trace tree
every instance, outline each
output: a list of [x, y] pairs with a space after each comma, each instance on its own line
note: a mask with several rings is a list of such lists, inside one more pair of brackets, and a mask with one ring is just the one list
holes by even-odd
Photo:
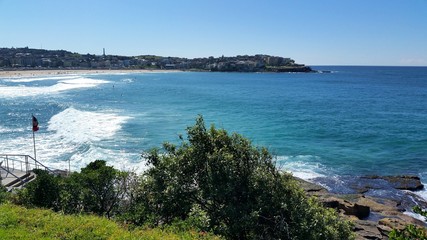
[[89, 163], [86, 167], [81, 169], [81, 172], [78, 176], [83, 193], [83, 200], [82, 204], [85, 210], [86, 211], [95, 213], [99, 215], [106, 215], [109, 219], [118, 206], [120, 201], [125, 193], [126, 186], [125, 181], [127, 174], [119, 171], [110, 166], [106, 166], [106, 161], [102, 160], [96, 160], [96, 161]]
[[34, 172], [37, 176], [35, 180], [27, 184], [25, 188], [18, 192], [18, 197], [17, 199], [18, 203], [29, 206], [34, 206], [53, 209], [54, 210], [58, 210], [59, 204], [59, 196], [60, 188], [59, 184], [60, 180], [60, 177], [51, 174], [45, 170], [35, 169]]
[[250, 141], [238, 134], [229, 135], [224, 129], [216, 129], [213, 125], [208, 131], [201, 116], [196, 121], [195, 125], [187, 129], [188, 141], [183, 141], [179, 147], [168, 143], [163, 144], [164, 152], [154, 149], [144, 155], [150, 167], [143, 175], [141, 197], [140, 202], [143, 207], [143, 216], [154, 224], [172, 223], [176, 218], [184, 220], [195, 214], [193, 209], [197, 209], [198, 213], [205, 217], [205, 227], [213, 232], [224, 236], [230, 239], [348, 239], [352, 237], [350, 225], [338, 217], [336, 212], [322, 208], [315, 200], [307, 197], [290, 174], [280, 172], [276, 167], [271, 154], [264, 148], [255, 148]]

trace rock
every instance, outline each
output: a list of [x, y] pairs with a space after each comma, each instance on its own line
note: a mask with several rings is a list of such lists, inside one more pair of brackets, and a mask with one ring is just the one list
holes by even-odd
[[356, 203], [352, 203], [343, 199], [342, 199], [335, 197], [329, 197], [327, 198], [321, 198], [319, 199], [323, 206], [336, 209], [340, 212], [341, 211], [346, 215], [350, 215], [355, 216], [359, 219], [363, 219], [368, 217], [370, 212], [370, 208], [367, 206]]
[[381, 219], [378, 223], [378, 228], [379, 230], [382, 234], [387, 236], [393, 229], [399, 230], [403, 230], [407, 224], [403, 220], [396, 218], [383, 218], [385, 219]]
[[329, 193], [327, 192], [329, 191], [325, 188], [317, 184], [312, 183], [302, 179], [294, 177], [299, 183], [300, 187], [302, 187], [306, 193], [312, 195], [318, 196]]
[[421, 190], [425, 187], [424, 186], [421, 182], [419, 177], [417, 176], [403, 175], [405, 176], [366, 176], [362, 178], [371, 179], [381, 179], [386, 181], [391, 184], [390, 185], [396, 189], [403, 190], [407, 190], [414, 191]]
[[418, 190], [424, 187], [421, 183], [419, 178], [415, 176], [388, 176], [384, 177], [380, 176], [369, 176], [359, 178], [354, 181], [354, 186], [359, 187], [362, 193], [367, 189], [369, 196], [362, 194], [357, 194], [353, 191], [348, 194], [331, 193], [324, 187], [299, 179], [297, 180], [308, 195], [316, 197], [323, 206], [336, 209], [346, 219], [354, 223], [354, 228], [353, 230], [356, 235], [356, 239], [388, 239], [388, 234], [394, 229], [402, 229], [409, 224], [426, 227], [426, 223], [403, 213], [405, 209], [409, 209], [415, 204], [422, 206], [427, 206], [427, 202], [421, 201], [422, 205], [417, 199], [417, 195], [399, 190]]
[[382, 199], [366, 196], [364, 196], [359, 198], [356, 201], [358, 204], [368, 206], [372, 211], [381, 213], [382, 212], [401, 212], [405, 210], [399, 207], [400, 203], [390, 200], [386, 199]]
[[385, 239], [377, 227], [377, 223], [372, 221], [368, 221], [356, 220], [357, 221], [353, 221], [354, 225], [354, 229], [353, 230], [356, 235], [356, 240], [363, 239], [373, 239], [378, 240]]

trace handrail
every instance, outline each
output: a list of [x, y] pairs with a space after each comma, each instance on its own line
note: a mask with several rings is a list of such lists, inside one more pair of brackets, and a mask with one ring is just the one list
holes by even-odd
[[[34, 169], [39, 169], [39, 166], [43, 167], [44, 169], [53, 174], [55, 174], [55, 172], [50, 168], [46, 166], [31, 156], [30, 155], [20, 154], [0, 154], [0, 158], [4, 158], [6, 160], [6, 164], [4, 168], [8, 169], [9, 170], [11, 168], [9, 162], [13, 163], [12, 164], [12, 169], [16, 169], [15, 166], [15, 162], [20, 163], [21, 169], [19, 170], [24, 171], [22, 165], [25, 164], [25, 172], [29, 173], [28, 172]], [[22, 157], [26, 160], [24, 161], [13, 158], [15, 157]], [[35, 163], [30, 162], [29, 160], [35, 161], [33, 162]], [[35, 167], [31, 168], [31, 166], [32, 165]]]
[[19, 177], [12, 172], [8, 169], [7, 169], [2, 166], [1, 167], [1, 163], [3, 163], [2, 161], [0, 164], [0, 169], [6, 170], [5, 171], [9, 174], [10, 174], [20, 181], [23, 185], [24, 184], [26, 183], [22, 180], [23, 179]]

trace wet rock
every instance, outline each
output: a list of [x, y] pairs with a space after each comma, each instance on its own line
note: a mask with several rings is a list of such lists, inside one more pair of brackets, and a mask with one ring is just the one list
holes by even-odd
[[356, 216], [359, 219], [363, 219], [368, 217], [370, 212], [370, 208], [368, 206], [359, 204], [357, 203], [352, 203], [343, 199], [336, 197], [330, 197], [326, 198], [321, 198], [319, 199], [323, 206], [330, 208], [333, 208], [338, 210], [338, 212], [342, 212], [346, 215]]
[[355, 191], [349, 194], [336, 193], [330, 192], [324, 187], [298, 179], [302, 188], [310, 195], [316, 197], [323, 206], [336, 209], [340, 213], [347, 219], [354, 223], [354, 231], [356, 235], [356, 239], [388, 239], [388, 234], [394, 229], [402, 229], [409, 224], [426, 227], [426, 223], [403, 213], [405, 209], [408, 210], [415, 204], [422, 206], [427, 205], [426, 201], [421, 201], [417, 195], [408, 191], [400, 191], [400, 189], [409, 190], [417, 190], [424, 187], [417, 176], [398, 176], [392, 177], [371, 176], [354, 179], [353, 183], [359, 188], [368, 190], [365, 194], [356, 194], [363, 191]]
[[378, 223], [378, 228], [381, 233], [382, 234], [386, 236], [394, 229], [399, 230], [403, 230], [405, 227], [407, 223], [403, 222], [401, 219], [397, 218], [383, 218], [385, 219], [381, 219]]
[[294, 178], [299, 182], [300, 187], [302, 187], [306, 193], [317, 196], [325, 194], [329, 193], [327, 192], [329, 191], [325, 188], [317, 184], [312, 183], [299, 178], [295, 178], [297, 177]]
[[381, 213], [382, 212], [402, 212], [405, 210], [401, 208], [400, 207], [400, 203], [392, 200], [376, 198], [367, 196], [364, 196], [359, 198], [355, 201], [359, 204], [364, 205], [369, 207], [372, 211]]
[[[387, 181], [393, 188], [401, 190], [407, 190], [414, 191], [421, 190], [425, 187], [424, 186], [421, 182], [419, 177], [417, 176], [409, 176], [403, 175], [405, 176], [367, 176], [362, 178], [369, 179], [378, 179]], [[369, 188], [369, 185], [368, 187], [365, 188]]]
[[378, 240], [385, 239], [377, 227], [377, 223], [372, 221], [368, 221], [356, 220], [357, 221], [353, 221], [354, 225], [354, 227], [353, 231], [355, 232], [356, 236], [356, 240], [367, 239], [371, 239]]

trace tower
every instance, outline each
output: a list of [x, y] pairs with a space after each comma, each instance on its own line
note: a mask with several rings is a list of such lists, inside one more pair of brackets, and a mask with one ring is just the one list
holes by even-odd
[[103, 48], [103, 56], [105, 56], [105, 48]]

